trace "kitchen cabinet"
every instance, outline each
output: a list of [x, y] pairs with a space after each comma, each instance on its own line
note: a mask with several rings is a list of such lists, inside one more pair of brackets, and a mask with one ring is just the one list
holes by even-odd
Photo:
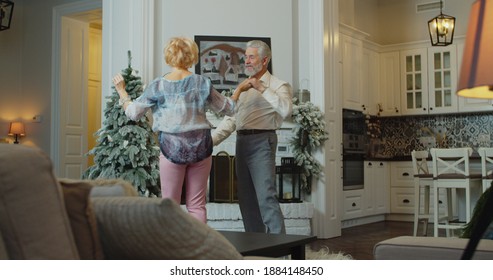
[[359, 189], [357, 190], [353, 190], [343, 191], [343, 213], [342, 220], [348, 220], [363, 217], [364, 215], [363, 211], [364, 209], [363, 203], [364, 201], [363, 197], [364, 193], [364, 189]]
[[388, 52], [384, 52], [379, 54], [379, 89], [377, 98], [377, 104], [379, 112], [381, 116], [397, 116], [401, 115], [400, 105], [400, 63], [400, 55], [399, 51], [392, 51]]
[[391, 182], [390, 185], [390, 213], [397, 214], [414, 214], [414, 184], [412, 162], [391, 162], [390, 173], [391, 173], [390, 178]]
[[380, 77], [379, 68], [379, 53], [372, 49], [364, 46], [362, 53], [362, 68], [361, 66], [362, 74], [361, 78], [362, 96], [362, 110], [365, 114], [369, 114], [374, 116], [378, 114], [381, 109], [378, 104], [379, 84], [379, 75]]
[[362, 74], [361, 68], [362, 62], [362, 41], [345, 34], [341, 34], [341, 50], [342, 72], [342, 86], [343, 108], [352, 110], [363, 111], [364, 105], [366, 102], [366, 95], [363, 94], [361, 82]]
[[401, 76], [401, 92], [402, 114], [419, 114], [428, 113], [427, 71], [426, 60], [427, 53], [425, 48], [420, 49], [416, 49], [404, 51], [401, 52], [401, 67], [402, 71]]
[[457, 75], [457, 50], [456, 45], [449, 45], [449, 46], [437, 48], [438, 47], [421, 48], [401, 51], [401, 106], [403, 115], [437, 114], [446, 113], [454, 113], [458, 112], [458, 101], [456, 93]]
[[[390, 191], [390, 214], [409, 214], [414, 215], [414, 209], [415, 205], [418, 201], [414, 194], [414, 182], [412, 162], [410, 161], [405, 161], [401, 162], [392, 162], [390, 169], [391, 176]], [[439, 210], [441, 214], [445, 214], [446, 210], [445, 204], [441, 202], [445, 201], [446, 197], [445, 193], [440, 193], [439, 204], [440, 202]], [[430, 190], [430, 201], [433, 201], [433, 192]], [[428, 164], [429, 170], [432, 170], [431, 161]], [[421, 201], [424, 201], [423, 192], [421, 192]], [[433, 212], [433, 207], [431, 205], [430, 210], [431, 215]], [[423, 211], [424, 205], [420, 205], [422, 213]]]
[[378, 92], [379, 61], [378, 46], [364, 40], [368, 34], [341, 23], [340, 28], [340, 51], [341, 73], [341, 89], [343, 100], [343, 108], [359, 111], [370, 114], [377, 114], [376, 96]]
[[434, 114], [441, 113], [453, 113], [458, 112], [458, 98], [456, 94], [457, 90], [458, 67], [457, 60], [457, 50], [456, 45], [449, 45], [449, 46], [437, 48], [433, 47], [428, 48], [428, 58], [429, 80], [428, 88], [429, 90], [429, 112]]
[[389, 212], [389, 205], [390, 167], [389, 163], [384, 161], [364, 161], [364, 188], [362, 189], [344, 191], [343, 204], [343, 216], [342, 220], [346, 220], [364, 217], [368, 216], [384, 214]]
[[384, 214], [388, 212], [389, 208], [389, 201], [390, 193], [389, 195], [390, 179], [390, 166], [388, 162], [382, 161], [365, 161], [364, 177], [365, 179], [365, 191], [364, 195], [365, 201], [365, 214], [371, 215]]

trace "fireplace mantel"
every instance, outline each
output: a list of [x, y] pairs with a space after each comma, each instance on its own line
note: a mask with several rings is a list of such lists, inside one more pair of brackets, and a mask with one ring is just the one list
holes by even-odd
[[[206, 207], [207, 209], [207, 224], [211, 227], [217, 230], [234, 231], [244, 231], [241, 214], [237, 203], [207, 203]], [[287, 234], [310, 235], [312, 234], [311, 225], [311, 221], [314, 211], [313, 203], [307, 202], [303, 202], [299, 203], [282, 203], [280, 204], [282, 212], [285, 218], [286, 232]], [[184, 205], [181, 207], [185, 209]]]

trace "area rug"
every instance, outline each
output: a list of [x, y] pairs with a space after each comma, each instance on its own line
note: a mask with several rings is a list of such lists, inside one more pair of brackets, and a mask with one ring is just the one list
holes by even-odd
[[328, 247], [322, 247], [320, 250], [316, 251], [312, 250], [309, 246], [306, 246], [305, 251], [305, 258], [308, 260], [353, 260], [352, 256], [348, 254], [346, 254], [342, 252], [331, 252]]

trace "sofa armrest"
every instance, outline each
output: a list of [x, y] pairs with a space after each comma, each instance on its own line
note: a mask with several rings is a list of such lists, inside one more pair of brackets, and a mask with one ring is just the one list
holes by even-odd
[[[470, 239], [457, 238], [435, 237], [421, 237], [402, 236], [381, 241], [374, 246], [374, 258], [377, 260], [460, 260], [462, 253]], [[472, 259], [482, 259], [489, 260], [493, 259], [493, 240], [486, 239], [482, 239], [479, 244]]]

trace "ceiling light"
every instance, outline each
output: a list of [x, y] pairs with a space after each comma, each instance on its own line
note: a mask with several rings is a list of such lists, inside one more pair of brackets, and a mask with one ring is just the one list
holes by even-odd
[[436, 17], [428, 21], [429, 33], [432, 46], [446, 46], [452, 44], [455, 26], [455, 17], [450, 16], [442, 13], [442, 7], [443, 5], [441, 0], [440, 3], [440, 14]]

